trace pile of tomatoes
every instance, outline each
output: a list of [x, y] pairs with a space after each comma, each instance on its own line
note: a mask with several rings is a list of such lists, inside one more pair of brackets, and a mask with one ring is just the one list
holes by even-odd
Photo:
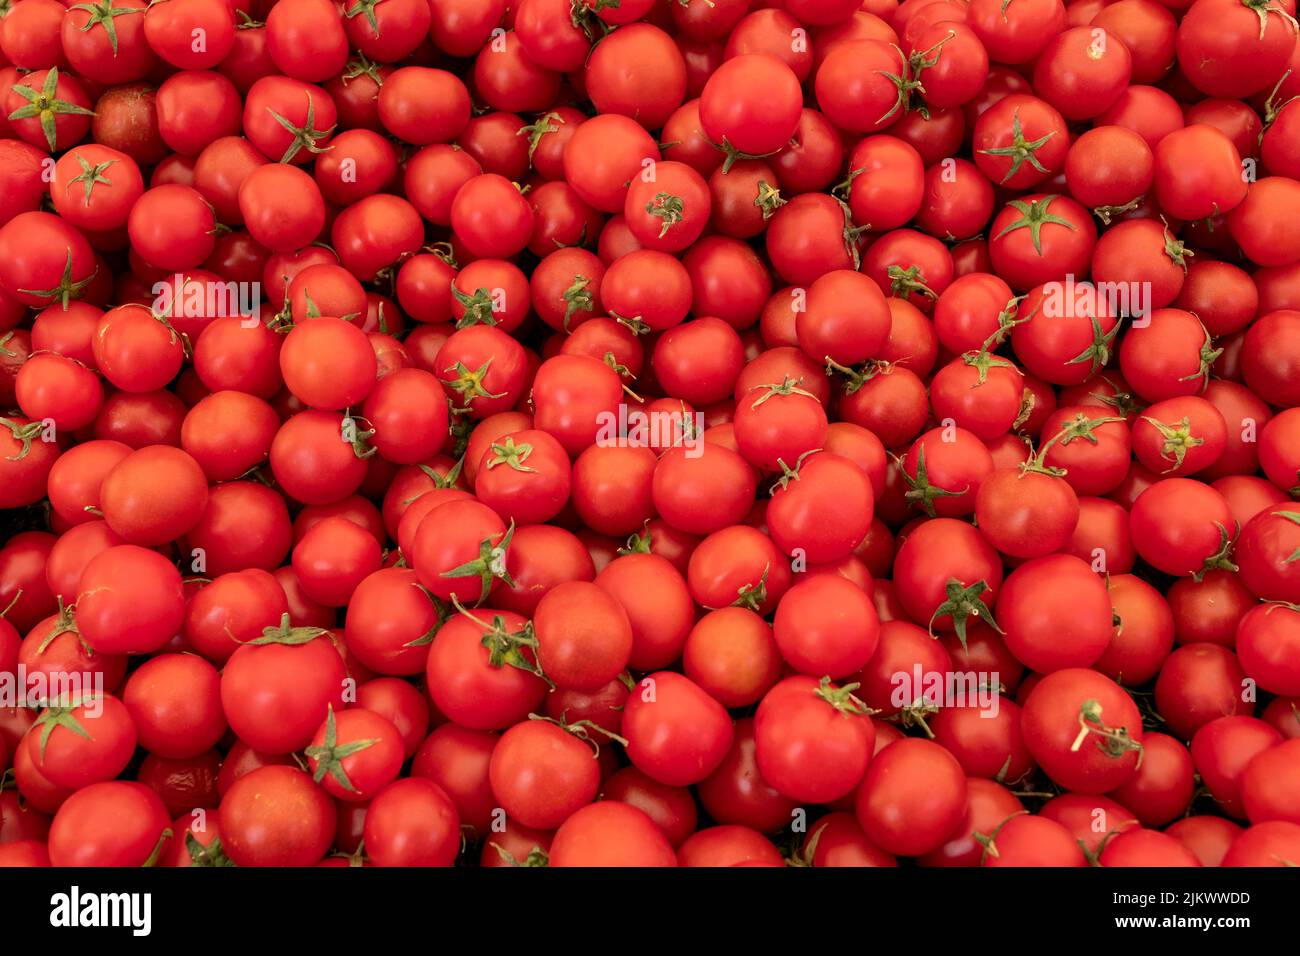
[[1300, 864], [1300, 286], [1300, 55], [1291, 0], [384, 0], [3, 0], [0, 11], [0, 365], [0, 865], [373, 865], [1252, 866]]

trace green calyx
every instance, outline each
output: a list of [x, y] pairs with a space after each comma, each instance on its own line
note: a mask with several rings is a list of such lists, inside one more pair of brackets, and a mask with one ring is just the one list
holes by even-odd
[[509, 666], [534, 675], [554, 686], [536, 662], [537, 638], [531, 621], [526, 622], [520, 629], [513, 631], [506, 627], [504, 615], [495, 614], [490, 622], [486, 622], [469, 610], [453, 595], [452, 603], [456, 611], [480, 627], [483, 633], [480, 643], [489, 653], [488, 665], [496, 669]]
[[928, 476], [925, 446], [922, 442], [918, 447], [918, 456], [915, 476], [911, 475], [906, 468], [899, 469], [908, 489], [904, 495], [906, 499], [922, 509], [929, 517], [936, 517], [937, 513], [934, 504], [935, 499], [942, 497], [959, 497], [969, 492], [969, 485], [959, 490], [953, 491], [941, 488], [931, 483]]
[[1036, 253], [1042, 256], [1041, 231], [1043, 226], [1050, 223], [1063, 226], [1073, 231], [1077, 231], [1077, 227], [1067, 219], [1049, 212], [1051, 203], [1060, 196], [1054, 195], [1047, 195], [1039, 198], [1027, 201], [1020, 199], [1011, 200], [1008, 205], [1020, 213], [1021, 218], [1007, 225], [994, 238], [999, 239], [1021, 228], [1028, 228], [1032, 244]]
[[275, 644], [287, 646], [299, 646], [321, 637], [329, 636], [330, 632], [325, 628], [292, 626], [288, 612], [284, 612], [278, 625], [266, 627], [260, 636], [245, 643], [256, 646]]
[[356, 788], [352, 783], [343, 766], [343, 762], [346, 758], [370, 748], [378, 743], [378, 739], [363, 739], [342, 744], [338, 742], [336, 720], [332, 704], [327, 706], [327, 714], [323, 744], [308, 746], [304, 752], [306, 757], [316, 764], [312, 779], [318, 784], [328, 775], [347, 792], [356, 792]]
[[1170, 425], [1148, 416], [1143, 416], [1142, 420], [1145, 421], [1157, 430], [1163, 439], [1161, 451], [1161, 458], [1172, 463], [1163, 473], [1167, 474], [1181, 468], [1188, 450], [1205, 444], [1204, 438], [1195, 437], [1192, 433], [1189, 417], [1185, 416], [1177, 423]]
[[38, 90], [23, 83], [15, 84], [10, 91], [27, 101], [27, 105], [20, 107], [7, 116], [10, 121], [32, 118], [38, 119], [50, 151], [54, 152], [57, 148], [57, 134], [56, 127], [57, 117], [61, 115], [76, 115], [93, 116], [95, 111], [58, 98], [57, 91], [59, 74], [57, 67], [51, 67], [46, 74], [42, 87]]
[[1000, 634], [1004, 633], [994, 618], [989, 606], [981, 599], [981, 595], [991, 589], [988, 583], [982, 579], [969, 586], [964, 585], [961, 581], [955, 578], [950, 578], [945, 585], [946, 600], [937, 606], [928, 624], [928, 628], [932, 636], [934, 622], [944, 616], [950, 616], [954, 626], [954, 630], [964, 650], [967, 646], [967, 627], [969, 618], [975, 617]]
[[72, 277], [72, 252], [70, 248], [67, 253], [64, 268], [58, 284], [50, 289], [18, 289], [20, 293], [34, 296], [47, 300], [52, 304], [57, 301], [66, 312], [72, 299], [79, 299], [96, 276], [98, 271], [97, 267], [88, 277], [76, 281]]
[[549, 866], [549, 855], [538, 846], [534, 845], [525, 858], [521, 861], [498, 843], [490, 840], [489, 844], [510, 867], [525, 867], [532, 868]]
[[649, 215], [660, 220], [661, 224], [659, 238], [664, 238], [672, 226], [682, 222], [685, 216], [684, 202], [681, 197], [665, 192], [661, 192], [645, 205], [645, 212]]
[[743, 607], [757, 613], [763, 604], [768, 600], [769, 595], [767, 584], [770, 568], [770, 562], [765, 567], [757, 583], [747, 583], [738, 589], [736, 600], [732, 602], [731, 607]]
[[844, 716], [868, 716], [876, 712], [852, 693], [862, 685], [856, 682], [847, 684], [837, 688], [833, 686], [829, 676], [823, 676], [819, 681], [818, 687], [814, 692], [816, 696], [827, 703]]
[[39, 750], [40, 759], [44, 761], [48, 742], [55, 729], [61, 727], [84, 739], [91, 740], [90, 735], [74, 715], [74, 711], [81, 707], [82, 700], [71, 701], [68, 706], [49, 706], [42, 712], [32, 726], [40, 727]]
[[1054, 129], [1043, 136], [1032, 141], [1025, 138], [1019, 116], [1019, 110], [1015, 110], [1012, 117], [1012, 142], [1007, 146], [979, 150], [985, 155], [1005, 157], [1011, 159], [1011, 165], [1001, 180], [1002, 185], [1007, 183], [1022, 167], [1027, 162], [1037, 172], [1047, 175], [1049, 171], [1038, 159], [1036, 154], [1057, 133]]
[[533, 445], [526, 443], [516, 443], [514, 436], [508, 436], [501, 442], [491, 444], [489, 449], [493, 456], [485, 465], [488, 470], [504, 465], [515, 471], [535, 474], [538, 470], [525, 464], [533, 450]]
[[331, 126], [324, 130], [315, 129], [315, 114], [314, 103], [311, 94], [307, 91], [307, 109], [305, 121], [302, 126], [298, 126], [281, 114], [267, 107], [267, 111], [291, 136], [291, 140], [278, 162], [289, 163], [304, 149], [313, 154], [318, 154], [333, 148], [329, 146], [321, 147], [318, 143], [332, 134], [336, 126]]
[[192, 833], [187, 831], [185, 837], [185, 848], [193, 867], [235, 867], [234, 862], [227, 856], [221, 843], [220, 837], [214, 837], [206, 846], [199, 842]]
[[926, 284], [925, 277], [918, 265], [905, 266], [891, 265], [886, 270], [890, 285], [890, 292], [893, 296], [908, 299], [914, 293], [936, 301], [938, 295]]
[[783, 459], [777, 458], [777, 464], [781, 467], [782, 473], [770, 488], [769, 493], [773, 495], [779, 490], [786, 491], [792, 481], [800, 481], [800, 470], [804, 462], [809, 456], [823, 450], [819, 448], [809, 450], [801, 454], [792, 468], [785, 463]]
[[113, 0], [99, 0], [99, 2], [77, 4], [68, 8], [72, 10], [81, 10], [90, 14], [87, 22], [78, 29], [85, 34], [98, 25], [103, 27], [109, 39], [114, 58], [118, 53], [118, 40], [114, 19], [119, 16], [145, 13], [147, 7], [128, 7], [116, 8], [112, 6]]
[[1089, 375], [1094, 374], [1101, 368], [1108, 364], [1112, 355], [1113, 343], [1119, 328], [1119, 322], [1115, 323], [1109, 331], [1103, 331], [1098, 316], [1094, 314], [1089, 316], [1093, 337], [1092, 342], [1079, 354], [1065, 364], [1081, 364], [1085, 362], [1090, 363]]
[[471, 370], [458, 361], [448, 370], [455, 378], [441, 380], [444, 385], [459, 393], [461, 397], [461, 404], [456, 410], [460, 412], [468, 411], [471, 403], [478, 398], [496, 399], [501, 397], [506, 393], [492, 393], [485, 387], [485, 380], [491, 365], [491, 356], [476, 370]]
[[506, 568], [507, 553], [515, 530], [514, 522], [512, 521], [498, 543], [494, 544], [490, 536], [480, 541], [478, 557], [446, 572], [442, 572], [441, 577], [450, 578], [463, 578], [478, 577], [481, 584], [481, 593], [477, 603], [481, 603], [486, 597], [495, 579], [501, 579], [512, 589], [517, 586]]
[[796, 394], [816, 399], [813, 393], [801, 387], [802, 379], [793, 379], [787, 376], [781, 383], [772, 383], [756, 386], [750, 391], [757, 391], [762, 390], [762, 394], [752, 402], [751, 408], [756, 409], [775, 396], [788, 396]]
[[29, 422], [24, 425], [5, 417], [0, 417], [0, 427], [8, 430], [13, 440], [19, 443], [21, 447], [17, 455], [6, 456], [5, 460], [12, 461], [21, 461], [30, 453], [32, 444], [40, 435], [43, 429], [41, 422]]
[[1072, 752], [1078, 752], [1089, 737], [1093, 736], [1097, 738], [1096, 744], [1099, 750], [1109, 758], [1119, 759], [1129, 752], [1134, 751], [1138, 753], [1137, 767], [1141, 765], [1143, 750], [1142, 744], [1133, 739], [1125, 727], [1112, 728], [1103, 721], [1102, 706], [1097, 700], [1089, 699], [1081, 705], [1078, 717], [1079, 731], [1070, 748]]
[[575, 274], [573, 283], [568, 287], [562, 295], [562, 299], [565, 303], [565, 311], [562, 324], [565, 332], [569, 332], [572, 317], [579, 311], [592, 312], [596, 306], [591, 288], [591, 279], [580, 274]]

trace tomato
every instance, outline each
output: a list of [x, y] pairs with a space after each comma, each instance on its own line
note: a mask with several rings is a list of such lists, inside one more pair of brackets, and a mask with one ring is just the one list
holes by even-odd
[[535, 640], [526, 618], [512, 612], [477, 609], [452, 616], [440, 627], [429, 649], [426, 666], [426, 677], [430, 695], [438, 710], [463, 727], [479, 730], [504, 729], [524, 719], [542, 703], [548, 687], [538, 672], [534, 648]]
[[598, 791], [600, 775], [593, 746], [599, 747], [601, 737], [598, 733], [588, 741], [574, 734], [588, 735], [584, 727], [574, 729], [540, 720], [517, 724], [504, 733], [493, 751], [489, 771], [493, 793], [507, 814], [524, 825], [540, 829], [555, 829], [577, 810], [593, 801]]
[[1076, 26], [1054, 37], [1048, 44], [1035, 62], [1033, 80], [1035, 90], [1070, 120], [1090, 119], [1104, 112], [1114, 104], [1129, 83], [1132, 71], [1132, 59], [1128, 46], [1118, 37], [1114, 37], [1102, 26]]
[[131, 715], [119, 699], [110, 695], [91, 697], [85, 694], [54, 703], [41, 712], [29, 733], [40, 738], [32, 744], [40, 773], [56, 787], [74, 790], [117, 777], [125, 767], [134, 751], [137, 738]]
[[1273, 820], [1281, 820], [1296, 823], [1295, 799], [1298, 784], [1295, 757], [1300, 745], [1293, 740], [1281, 743], [1258, 754], [1247, 764], [1241, 779], [1242, 800], [1247, 817], [1255, 824]]
[[381, 551], [379, 543], [373, 535], [346, 517], [325, 517], [305, 533], [293, 549], [292, 565], [305, 596], [320, 604], [333, 607], [346, 606], [360, 582], [381, 567]]
[[[267, 626], [261, 637], [238, 648], [226, 664], [221, 677], [221, 700], [232, 730], [250, 746], [267, 753], [288, 753], [308, 745], [331, 705], [342, 708], [346, 671], [332, 634], [319, 628], [293, 627], [286, 612], [277, 626]], [[267, 713], [277, 715], [269, 721]]]
[[830, 803], [851, 793], [866, 771], [873, 749], [875, 731], [864, 704], [852, 696], [853, 686], [837, 687], [828, 678], [790, 677], [774, 687], [764, 697], [755, 716], [755, 756], [760, 774], [782, 795], [801, 802]]
[[1091, 217], [1079, 203], [1067, 197], [1037, 194], [1009, 201], [1005, 208], [995, 216], [991, 225], [989, 250], [994, 268], [1014, 289], [1027, 290], [1036, 285], [1061, 279], [1068, 275], [1085, 275], [1098, 232]]
[[1223, 857], [1220, 865], [1229, 867], [1244, 866], [1292, 866], [1294, 858], [1300, 855], [1300, 829], [1288, 821], [1271, 821], [1245, 829], [1234, 839]]
[[238, 191], [239, 211], [251, 236], [260, 244], [273, 251], [285, 252], [305, 246], [319, 235], [325, 223], [325, 211], [320, 189], [312, 178], [297, 168], [282, 162], [256, 167], [244, 180]]
[[786, 464], [782, 477], [777, 481], [767, 515], [773, 541], [788, 555], [798, 555], [815, 564], [834, 561], [850, 553], [866, 536], [873, 516], [874, 496], [869, 478], [850, 460], [833, 452], [816, 452], [803, 454], [793, 466]]
[[671, 672], [661, 671], [647, 676], [634, 689], [625, 706], [622, 731], [627, 740], [626, 751], [632, 764], [656, 781], [673, 786], [686, 786], [704, 779], [716, 769], [730, 748], [733, 732], [731, 722], [722, 706], [686, 677]]
[[864, 833], [871, 842], [887, 852], [904, 856], [919, 856], [941, 847], [961, 824], [967, 801], [967, 782], [956, 759], [936, 743], [920, 739], [903, 739], [885, 747], [872, 760], [855, 798], [855, 813]]
[[1293, 663], [1292, 649], [1300, 635], [1300, 617], [1293, 604], [1270, 603], [1256, 606], [1239, 619], [1236, 634], [1236, 648], [1243, 671], [1262, 688], [1270, 692], [1292, 696], [1300, 684], [1300, 676]]
[[1144, 683], [1156, 675], [1172, 647], [1174, 638], [1172, 612], [1161, 594], [1140, 578], [1125, 574], [1110, 577], [1108, 583], [1113, 610], [1114, 634], [1110, 644], [1095, 666], [1108, 676], [1133, 683]]
[[987, 841], [981, 863], [985, 867], [1022, 866], [1049, 866], [1066, 867], [1086, 865], [1085, 857], [1069, 830], [1059, 823], [1045, 817], [1018, 813], [1001, 822], [992, 832], [983, 835]]
[[91, 101], [82, 83], [73, 75], [60, 72], [57, 66], [52, 65], [24, 75], [5, 91], [4, 107], [11, 129], [21, 139], [32, 145], [47, 148], [52, 152], [72, 146], [82, 139], [90, 129]]
[[673, 38], [652, 24], [635, 23], [626, 25], [620, 32], [608, 34], [595, 45], [586, 59], [584, 78], [587, 95], [600, 114], [629, 116], [648, 129], [660, 129], [687, 95], [688, 78], [687, 63]]
[[993, 182], [1009, 188], [1024, 189], [1035, 185], [1059, 172], [1066, 161], [1069, 147], [1065, 120], [1052, 104], [1030, 95], [1014, 93], [1001, 99], [982, 114], [974, 125], [974, 160], [980, 171]]
[[1256, 11], [1226, 0], [1212, 0], [1191, 5], [1180, 24], [1177, 35], [1177, 53], [1179, 62], [1192, 85], [1211, 96], [1230, 98], [1244, 97], [1268, 88], [1284, 70], [1296, 42], [1296, 31], [1281, 9]]
[[1148, 733], [1143, 737], [1143, 761], [1134, 777], [1110, 794], [1138, 815], [1140, 822], [1148, 826], [1163, 826], [1183, 815], [1192, 801], [1194, 786], [1194, 764], [1185, 746], [1173, 738], [1160, 733]]
[[803, 104], [798, 78], [783, 61], [765, 54], [742, 54], [728, 60], [711, 75], [700, 97], [700, 117], [705, 136], [732, 153], [760, 156], [776, 152], [790, 140], [799, 124]]
[[[1079, 668], [1095, 663], [1111, 642], [1111, 609], [1104, 583], [1082, 560], [1068, 555], [1052, 555], [1029, 560], [1009, 575], [1003, 584], [997, 602], [997, 617], [1009, 650], [1024, 664], [1034, 670], [1047, 673], [1064, 668]], [[1047, 634], [1053, 635], [1049, 642], [1042, 641]]]
[[1243, 700], [1241, 691], [1245, 674], [1231, 649], [1207, 643], [1198, 642], [1184, 645], [1173, 652], [1162, 667], [1156, 683], [1156, 705], [1171, 731], [1182, 739], [1189, 740], [1202, 726], [1219, 717], [1241, 714], [1248, 717], [1254, 710], [1254, 702]]
[[778, 602], [774, 623], [774, 635], [782, 657], [799, 673], [811, 676], [829, 675], [833, 679], [844, 678], [861, 670], [871, 658], [879, 639], [879, 620], [869, 598], [860, 588], [843, 578], [821, 575], [795, 584]]
[[567, 819], [555, 834], [550, 849], [550, 865], [558, 867], [625, 866], [674, 866], [678, 864], [672, 846], [662, 831], [645, 812], [632, 805], [609, 799], [583, 807]]
[[170, 818], [161, 799], [143, 784], [126, 781], [109, 781], [92, 784], [71, 795], [59, 808], [51, 825], [49, 837], [49, 861], [56, 866], [118, 866], [137, 867], [150, 864], [158, 859], [171, 837]]
[[222, 798], [217, 821], [223, 849], [237, 866], [307, 866], [319, 862], [330, 846], [335, 833], [337, 814], [334, 801], [302, 771], [288, 766], [263, 766], [245, 774], [233, 783]]
[[149, 660], [133, 672], [124, 689], [122, 698], [139, 734], [140, 745], [156, 756], [175, 759], [196, 757], [216, 745], [227, 729], [226, 718], [221, 708], [220, 679], [216, 669], [202, 658], [188, 654], [164, 654]]
[[1240, 154], [1227, 136], [1215, 127], [1197, 123], [1165, 135], [1154, 148], [1155, 168], [1155, 195], [1161, 209], [1169, 215], [1182, 220], [1200, 219], [1229, 212], [1245, 200], [1249, 187], [1242, 174]]
[[42, 307], [57, 303], [66, 308], [70, 301], [82, 296], [96, 275], [97, 267], [91, 247], [81, 233], [58, 217], [45, 212], [24, 212], [10, 219], [0, 230], [0, 288], [12, 298], [26, 305]]
[[1102, 793], [1122, 785], [1136, 773], [1143, 740], [1143, 731], [1137, 707], [1119, 685], [1096, 672], [1076, 667], [1067, 667], [1045, 676], [1033, 689], [1024, 703], [1022, 727], [1025, 743], [1037, 763], [1051, 779], [1074, 793]]
[[1191, 754], [1198, 773], [1218, 805], [1226, 813], [1239, 819], [1247, 816], [1242, 800], [1246, 771], [1256, 756], [1275, 748], [1281, 743], [1281, 735], [1275, 728], [1261, 720], [1246, 716], [1223, 716], [1210, 721], [1201, 726], [1192, 738]]
[[1221, 494], [1210, 487], [1186, 478], [1172, 478], [1159, 481], [1142, 493], [1132, 507], [1130, 522], [1135, 545], [1140, 556], [1149, 563], [1168, 574], [1181, 575], [1198, 574], [1211, 568], [1223, 566], [1228, 545], [1236, 532], [1235, 523]]
[[181, 577], [175, 566], [160, 554], [132, 544], [122, 544], [102, 551], [88, 562], [81, 576], [77, 603], [79, 632], [89, 646], [103, 654], [144, 653], [158, 650], [179, 631], [183, 618], [185, 602], [181, 587]]
[[975, 778], [967, 778], [968, 804], [964, 821], [945, 844], [921, 857], [920, 861], [927, 866], [978, 866], [985, 854], [983, 845], [977, 840], [976, 835], [987, 836], [1000, 824], [1023, 810], [1022, 804], [1005, 787], [992, 781]]
[[1300, 205], [1300, 185], [1290, 178], [1279, 176], [1269, 176], [1251, 183], [1243, 201], [1230, 212], [1227, 219], [1229, 231], [1244, 253], [1250, 260], [1262, 266], [1281, 266], [1293, 263], [1299, 258], [1295, 253], [1296, 231], [1294, 216]]
[[548, 591], [538, 604], [533, 614], [538, 664], [558, 688], [591, 692], [598, 689], [614, 679], [627, 665], [633, 644], [631, 625], [621, 605], [604, 590], [592, 583], [575, 581], [560, 584]]
[[359, 802], [368, 800], [399, 774], [404, 756], [402, 742], [396, 727], [385, 717], [362, 708], [346, 710], [336, 715], [331, 706], [323, 725], [316, 733], [305, 752], [314, 779], [327, 792], [338, 799], [349, 802]]

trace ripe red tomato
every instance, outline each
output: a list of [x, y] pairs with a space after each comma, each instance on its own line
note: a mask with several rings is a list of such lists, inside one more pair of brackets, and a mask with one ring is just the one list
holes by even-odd
[[1102, 793], [1123, 785], [1136, 773], [1143, 742], [1142, 724], [1137, 707], [1121, 687], [1097, 672], [1077, 667], [1067, 667], [1044, 676], [1025, 699], [1022, 724], [1025, 743], [1037, 763], [1051, 779], [1074, 793]]
[[328, 850], [335, 833], [337, 813], [333, 800], [302, 771], [291, 766], [264, 766], [240, 776], [224, 794], [219, 811], [218, 822], [223, 849], [236, 866], [308, 866], [319, 862]]
[[872, 760], [855, 798], [855, 814], [868, 839], [885, 851], [898, 855], [919, 856], [939, 848], [961, 825], [967, 802], [967, 781], [957, 760], [938, 744], [923, 739], [904, 739], [887, 746]]

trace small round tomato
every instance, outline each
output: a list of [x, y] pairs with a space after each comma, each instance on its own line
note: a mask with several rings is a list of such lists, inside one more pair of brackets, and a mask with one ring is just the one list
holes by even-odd
[[49, 861], [56, 866], [139, 867], [155, 862], [166, 847], [171, 819], [162, 800], [144, 784], [128, 781], [107, 781], [93, 784], [72, 794], [59, 808], [51, 825], [49, 837]]
[[922, 739], [903, 739], [887, 746], [873, 758], [855, 798], [855, 814], [868, 839], [885, 851], [902, 856], [919, 856], [939, 848], [957, 831], [966, 810], [967, 781], [957, 760], [938, 744]]
[[1037, 763], [1051, 779], [1074, 793], [1103, 793], [1122, 785], [1136, 774], [1143, 741], [1142, 723], [1136, 704], [1117, 684], [1095, 671], [1069, 666], [1046, 676], [1035, 686], [1024, 703], [1022, 731], [1026, 745]]
[[874, 751], [875, 731], [864, 704], [852, 695], [853, 686], [837, 687], [829, 678], [789, 677], [766, 693], [755, 715], [755, 756], [761, 776], [781, 794], [793, 800], [819, 804], [830, 803], [849, 795], [861, 780]]

